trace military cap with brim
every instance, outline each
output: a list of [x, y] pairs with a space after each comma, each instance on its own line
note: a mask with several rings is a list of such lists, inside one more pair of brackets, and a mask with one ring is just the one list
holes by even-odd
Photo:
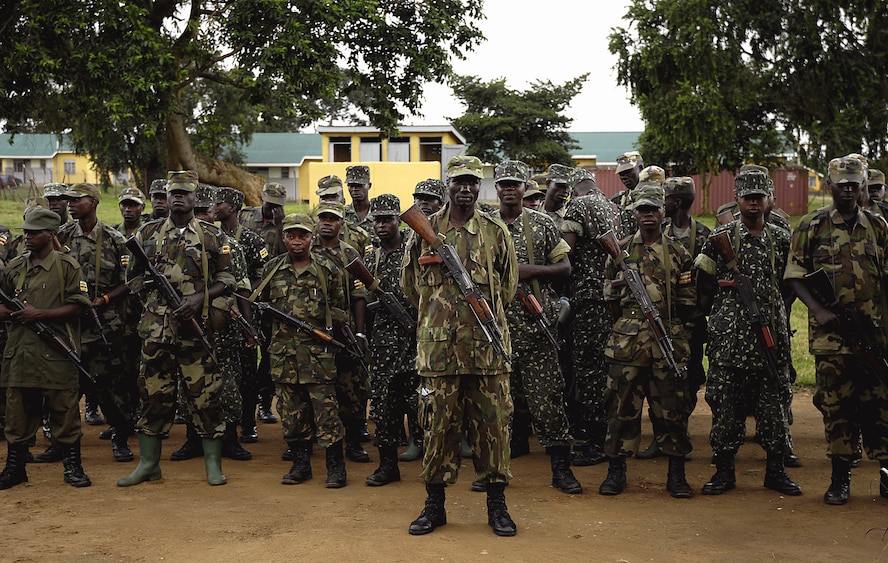
[[523, 162], [515, 160], [507, 160], [495, 166], [494, 178], [495, 182], [507, 181], [526, 182], [529, 176], [529, 166]]
[[760, 195], [767, 196], [771, 194], [768, 175], [756, 170], [748, 170], [738, 173], [735, 177], [735, 195], [738, 197], [744, 197], [754, 195]]
[[67, 184], [61, 183], [48, 183], [43, 186], [43, 198], [52, 197], [63, 197], [68, 188]]
[[142, 193], [140, 189], [133, 187], [123, 188], [118, 197], [118, 202], [121, 203], [125, 201], [131, 201], [141, 205], [145, 203], [144, 195]]
[[848, 183], [857, 183], [863, 185], [865, 182], [865, 167], [861, 160], [849, 155], [831, 161], [829, 165], [829, 178], [832, 183], [838, 185]]
[[69, 199], [78, 199], [84, 197], [92, 197], [98, 201], [101, 199], [101, 194], [99, 189], [95, 185], [87, 183], [78, 183], [70, 186], [63, 196]]
[[57, 232], [59, 228], [61, 220], [58, 214], [48, 209], [41, 207], [34, 207], [25, 214], [24, 219], [24, 223], [17, 228], [29, 231], [37, 231], [48, 230], [53, 232]]
[[343, 186], [342, 181], [337, 175], [327, 175], [318, 180], [318, 188], [315, 193], [319, 196], [335, 195], [343, 193]]
[[582, 167], [577, 167], [572, 169], [568, 184], [572, 187], [583, 181], [588, 180], [597, 186], [597, 183], [594, 174], [590, 171]]
[[548, 168], [546, 178], [548, 182], [561, 183], [565, 184], [569, 183], [574, 170], [574, 168], [559, 164], [551, 164]]
[[475, 177], [479, 179], [483, 179], [483, 165], [478, 157], [463, 155], [453, 157], [448, 163], [446, 172], [447, 178], [454, 178], [459, 176], [468, 175]]
[[167, 184], [166, 188], [167, 192], [180, 191], [195, 192], [198, 186], [199, 180], [197, 172], [190, 170], [185, 170], [181, 171], [169, 171], [167, 177]]
[[370, 183], [370, 170], [368, 166], [364, 165], [354, 165], [346, 168], [346, 184], [366, 184]]
[[309, 232], [314, 232], [314, 223], [309, 215], [305, 213], [293, 213], [285, 216], [282, 221], [282, 231], [287, 231], [297, 229]]
[[225, 186], [217, 188], [215, 198], [216, 203], [226, 203], [230, 204], [235, 208], [240, 208], [244, 202], [244, 194], [235, 188]]
[[443, 202], [445, 196], [446, 186], [443, 181], [436, 179], [429, 178], [416, 184], [413, 196], [422, 195], [427, 195], [438, 199]]
[[282, 185], [278, 183], [266, 183], [263, 189], [262, 200], [265, 202], [283, 206], [286, 204], [286, 188]]
[[535, 188], [531, 188], [526, 190], [524, 194], [523, 199], [528, 199], [538, 197], [543, 197], [546, 195], [540, 190]]
[[160, 193], [165, 194], [166, 190], [167, 181], [161, 177], [157, 179], [153, 180], [149, 188], [149, 197], [154, 194]]
[[672, 177], [666, 179], [662, 185], [664, 190], [664, 195], [667, 196], [673, 195], [680, 196], [695, 196], [695, 187], [694, 180], [690, 177]]
[[195, 208], [210, 208], [215, 202], [215, 188], [207, 184], [199, 183], [198, 188], [195, 193]]
[[664, 191], [659, 183], [649, 183], [647, 184], [642, 184], [632, 191], [632, 208], [635, 209], [646, 206], [653, 207], [663, 207], [664, 203]]
[[618, 175], [621, 172], [631, 169], [638, 165], [643, 165], [643, 160], [641, 156], [638, 152], [631, 151], [622, 154], [617, 159], [617, 166], [615, 171]]
[[398, 197], [392, 194], [383, 194], [370, 200], [370, 213], [373, 217], [388, 216], [400, 216], [400, 201]]
[[870, 168], [868, 171], [868, 179], [867, 184], [868, 186], [881, 185], [885, 185], [886, 179], [884, 172], [879, 170]]
[[315, 213], [315, 216], [319, 216], [324, 213], [328, 213], [336, 215], [340, 218], [344, 218], [345, 214], [345, 209], [343, 204], [338, 202], [321, 202], [318, 207]]

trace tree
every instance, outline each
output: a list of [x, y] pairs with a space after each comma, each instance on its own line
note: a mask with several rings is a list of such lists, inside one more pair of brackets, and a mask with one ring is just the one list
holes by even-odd
[[[113, 169], [129, 166], [145, 171], [163, 156], [166, 168], [192, 168], [209, 184], [238, 186], [254, 202], [263, 180], [225, 162], [212, 159], [194, 146], [187, 131], [201, 84], [215, 83], [244, 108], [259, 108], [259, 121], [280, 122], [302, 126], [325, 116], [320, 100], [354, 99], [369, 122], [391, 134], [405, 114], [418, 112], [424, 82], [451, 75], [451, 57], [462, 57], [483, 38], [475, 23], [481, 16], [481, 0], [442, 0], [430, 3], [395, 0], [353, 0], [345, 3], [305, 0], [16, 0], [0, 4], [0, 58], [5, 72], [0, 73], [0, 119], [5, 119], [10, 133], [38, 122], [51, 131], [69, 133], [77, 148], [94, 155], [100, 168]], [[227, 117], [209, 109], [199, 117], [202, 129]], [[353, 91], [362, 91], [361, 97], [348, 98]]]
[[467, 108], [462, 116], [452, 120], [453, 126], [464, 134], [470, 143], [466, 153], [477, 156], [487, 162], [498, 162], [504, 159], [522, 160], [536, 170], [544, 170], [552, 163], [573, 165], [569, 150], [578, 146], [565, 130], [573, 120], [562, 114], [573, 98], [581, 89], [589, 75], [585, 74], [557, 86], [549, 81], [535, 81], [526, 92], [508, 89], [504, 78], [485, 83], [474, 76], [456, 76], [452, 81], [453, 92]]

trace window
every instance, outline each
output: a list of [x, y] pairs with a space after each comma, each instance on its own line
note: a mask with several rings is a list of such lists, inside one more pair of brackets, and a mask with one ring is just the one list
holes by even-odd
[[285, 179], [290, 177], [290, 171], [289, 167], [281, 167], [280, 178]]
[[26, 165], [26, 161], [22, 159], [15, 159], [13, 162], [14, 168], [14, 172], [23, 172], [25, 169]]
[[360, 140], [360, 162], [377, 162], [381, 160], [381, 141], [379, 137], [362, 137]]
[[64, 171], [65, 175], [71, 176], [76, 174], [76, 164], [74, 160], [64, 160]]
[[329, 149], [330, 158], [332, 162], [348, 162], [352, 160], [351, 155], [351, 137], [331, 137]]
[[442, 137], [420, 137], [420, 161], [441, 161], [442, 147]]
[[389, 139], [387, 151], [387, 161], [392, 162], [410, 162], [410, 139], [408, 138], [399, 137], [397, 138]]

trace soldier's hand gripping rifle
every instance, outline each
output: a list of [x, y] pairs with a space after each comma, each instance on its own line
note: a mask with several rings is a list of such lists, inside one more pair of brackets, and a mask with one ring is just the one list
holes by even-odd
[[[229, 310], [229, 316], [237, 325], [241, 327], [242, 331], [256, 343], [260, 347], [265, 348], [267, 344], [265, 336], [260, 329], [254, 326], [238, 309], [237, 304], [233, 303]], [[239, 296], [243, 299], [247, 299], [244, 296]]]
[[[169, 307], [175, 310], [182, 306], [182, 298], [165, 275], [159, 271], [149, 259], [144, 249], [136, 238], [132, 236], [125, 243], [133, 258], [145, 265], [145, 272], [152, 281]], [[213, 349], [203, 328], [196, 318], [192, 317], [189, 320], [180, 320], [200, 341], [214, 363], [217, 363]]]
[[357, 252], [351, 246], [345, 246], [345, 253], [349, 261], [345, 268], [348, 272], [364, 284], [367, 289], [375, 293], [379, 301], [395, 318], [401, 325], [411, 333], [416, 330], [416, 322], [394, 295], [380, 286], [380, 281], [369, 270], [363, 262]]
[[639, 306], [653, 333], [661, 353], [670, 367], [680, 379], [686, 376], [686, 368], [678, 365], [674, 355], [674, 345], [655, 305], [649, 295], [638, 271], [631, 268], [624, 260], [628, 255], [620, 248], [618, 239], [611, 229], [597, 238], [599, 242], [612, 257], [623, 273], [625, 281], [634, 299]]
[[768, 317], [762, 313], [755, 298], [750, 278], [739, 270], [736, 260], [736, 256], [728, 230], [709, 236], [710, 244], [725, 261], [728, 270], [732, 272], [733, 280], [718, 280], [718, 286], [735, 288], [747, 313], [747, 317], [752, 327], [755, 332], [759, 351], [765, 362], [765, 366], [768, 373], [775, 381], [782, 381], [777, 361], [774, 342]]
[[551, 331], [547, 320], [543, 312], [542, 307], [532, 291], [526, 291], [524, 287], [519, 284], [516, 295], [521, 302], [533, 321], [538, 325], [553, 345], [556, 351], [560, 351], [561, 344]]
[[450, 245], [444, 243], [444, 239], [435, 232], [427, 217], [417, 206], [413, 205], [401, 215], [401, 219], [409, 225], [434, 251], [433, 255], [420, 257], [419, 263], [423, 265], [440, 264], [445, 275], [453, 279], [466, 301], [484, 335], [495, 350], [507, 363], [511, 363], [511, 357], [506, 351], [502, 342], [503, 334], [497, 324], [491, 308], [478, 285], [473, 281], [463, 265], [455, 249]]
[[[335, 339], [326, 331], [276, 308], [268, 302], [255, 301], [251, 304], [261, 313], [264, 313], [284, 323], [294, 327], [310, 335], [324, 343], [342, 349], [346, 349], [346, 345]], [[235, 292], [234, 297], [250, 302], [249, 298]]]

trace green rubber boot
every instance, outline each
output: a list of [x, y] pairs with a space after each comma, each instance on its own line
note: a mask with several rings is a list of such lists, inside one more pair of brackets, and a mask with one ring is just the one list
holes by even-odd
[[129, 476], [122, 478], [117, 481], [117, 485], [121, 487], [133, 486], [146, 481], [158, 480], [162, 478], [162, 474], [159, 464], [161, 452], [161, 438], [154, 436], [149, 436], [141, 433], [137, 436], [139, 447], [139, 462], [137, 466]]
[[421, 459], [423, 455], [422, 438], [417, 439], [416, 437], [412, 437], [409, 441], [408, 448], [398, 456], [399, 461], [403, 461], [407, 462], [414, 461]]
[[227, 483], [227, 479], [222, 472], [221, 463], [222, 439], [210, 439], [202, 438], [201, 442], [203, 447], [207, 481], [211, 486], [224, 485]]

